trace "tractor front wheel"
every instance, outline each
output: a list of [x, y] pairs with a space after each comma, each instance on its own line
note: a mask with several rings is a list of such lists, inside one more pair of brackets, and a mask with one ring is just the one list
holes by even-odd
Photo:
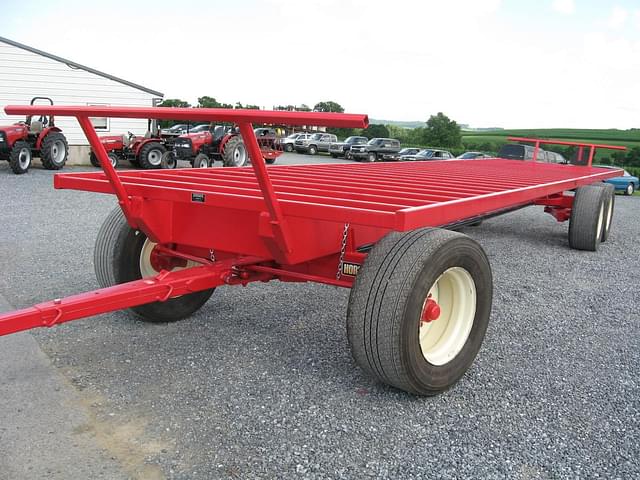
[[45, 169], [54, 170], [58, 170], [63, 168], [68, 158], [68, 144], [66, 138], [62, 133], [53, 131], [45, 136], [41, 145], [41, 160]]
[[380, 381], [410, 393], [421, 395], [434, 395], [448, 389], [460, 379], [472, 364], [480, 348], [489, 322], [492, 300], [492, 274], [487, 256], [479, 244], [464, 234], [441, 229], [424, 228], [402, 233], [394, 232], [387, 235], [374, 246], [358, 273], [350, 295], [347, 316], [347, 334], [352, 353], [356, 362], [361, 368]]
[[221, 153], [222, 155], [223, 163], [225, 167], [240, 167], [246, 165], [248, 161], [248, 156], [246, 148], [241, 137], [239, 136], [232, 136], [225, 144]]
[[32, 152], [29, 144], [25, 141], [17, 141], [11, 150], [9, 160], [10, 167], [15, 174], [23, 174], [27, 172], [31, 164], [32, 158]]
[[[119, 206], [109, 214], [99, 231], [96, 241], [94, 253], [94, 263], [96, 275], [99, 285], [103, 288], [156, 275], [160, 273], [153, 259], [153, 251], [156, 244], [148, 239], [144, 233], [129, 226]], [[156, 302], [138, 306], [129, 309], [144, 321], [155, 323], [163, 323], [176, 321], [191, 315], [203, 306], [213, 293], [214, 289], [210, 289], [172, 298], [163, 302]], [[198, 262], [184, 261], [182, 265], [173, 267], [171, 271], [198, 266]]]
[[192, 163], [192, 167], [195, 168], [208, 168], [211, 166], [211, 162], [209, 158], [206, 154], [202, 153], [199, 153], [194, 159]]
[[161, 168], [162, 157], [166, 150], [164, 146], [157, 142], [149, 142], [142, 147], [138, 156], [138, 162], [141, 168], [146, 169], [156, 169]]
[[101, 166], [99, 161], [97, 157], [93, 151], [91, 151], [89, 155], [89, 158], [91, 165], [97, 168], [100, 168]]

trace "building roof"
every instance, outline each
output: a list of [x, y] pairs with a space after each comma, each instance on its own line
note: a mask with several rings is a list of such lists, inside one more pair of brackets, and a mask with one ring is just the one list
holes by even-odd
[[164, 97], [163, 93], [159, 92], [137, 84], [103, 72], [94, 69], [63, 58], [40, 50], [20, 43], [0, 36], [0, 42], [2, 42], [16, 47], [48, 58], [65, 64], [70, 67], [87, 71], [94, 74], [131, 87], [159, 97]]

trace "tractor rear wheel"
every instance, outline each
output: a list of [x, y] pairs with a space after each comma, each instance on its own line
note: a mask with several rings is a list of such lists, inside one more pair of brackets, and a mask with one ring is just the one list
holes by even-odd
[[246, 165], [248, 161], [248, 156], [246, 148], [241, 137], [239, 136], [232, 136], [225, 144], [221, 153], [222, 155], [223, 163], [225, 167], [240, 167]]
[[606, 222], [606, 210], [607, 204], [606, 200], [609, 195], [609, 190], [595, 185], [588, 185], [577, 188], [575, 195], [571, 212], [568, 234], [569, 238], [569, 244], [572, 249], [591, 251], [596, 251], [601, 243]]
[[353, 357], [361, 368], [382, 382], [416, 395], [435, 395], [453, 386], [471, 366], [480, 348], [489, 322], [492, 300], [492, 273], [486, 254], [480, 245], [466, 235], [442, 229], [423, 228], [414, 231], [389, 233], [374, 246], [358, 273], [350, 295], [347, 316], [347, 334]]
[[52, 170], [58, 170], [63, 168], [68, 158], [68, 144], [64, 134], [54, 131], [46, 135], [42, 142], [40, 151], [42, 165], [47, 169]]
[[[160, 272], [153, 266], [152, 253], [156, 244], [150, 241], [143, 232], [130, 228], [119, 206], [110, 213], [99, 230], [94, 249], [94, 264], [98, 284], [103, 288], [156, 275]], [[191, 315], [203, 306], [213, 293], [214, 289], [210, 289], [172, 298], [163, 302], [154, 302], [129, 309], [144, 321], [156, 323], [163, 323], [176, 321]], [[191, 261], [185, 261], [183, 266], [175, 267], [172, 271], [200, 265]]]
[[30, 145], [25, 141], [16, 141], [10, 152], [9, 163], [12, 170], [15, 174], [22, 174], [27, 172], [31, 164], [32, 158], [32, 153]]
[[144, 169], [156, 169], [161, 168], [162, 157], [166, 150], [164, 146], [157, 142], [149, 142], [142, 147], [138, 156], [138, 162], [140, 167]]

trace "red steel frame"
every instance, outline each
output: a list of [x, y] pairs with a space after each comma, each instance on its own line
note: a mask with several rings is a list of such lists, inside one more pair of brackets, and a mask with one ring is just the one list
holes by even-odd
[[[441, 227], [534, 204], [542, 205], [561, 222], [569, 218], [573, 197], [563, 192], [621, 174], [614, 170], [499, 159], [393, 163], [266, 166], [252, 127], [253, 122], [340, 127], [365, 127], [368, 122], [366, 115], [308, 112], [282, 112], [215, 109], [40, 106], [6, 106], [7, 114], [44, 114], [76, 117], [98, 158], [104, 172], [55, 174], [54, 187], [115, 194], [130, 226], [140, 230], [158, 245], [153, 253], [158, 265], [167, 266], [156, 276], [48, 302], [0, 316], [0, 335], [42, 326], [48, 326], [119, 309], [133, 307], [223, 285], [245, 284], [256, 281], [312, 281], [351, 288], [357, 267], [364, 262], [369, 247], [390, 231], [406, 231], [425, 226]], [[251, 167], [211, 169], [188, 169], [115, 172], [91, 122], [89, 117], [145, 118], [237, 123], [252, 161]], [[196, 261], [202, 266], [169, 272], [174, 263], [186, 260]], [[607, 148], [611, 146], [562, 142], [580, 147]], [[525, 139], [540, 143], [561, 142]], [[339, 269], [346, 264], [352, 269]]]

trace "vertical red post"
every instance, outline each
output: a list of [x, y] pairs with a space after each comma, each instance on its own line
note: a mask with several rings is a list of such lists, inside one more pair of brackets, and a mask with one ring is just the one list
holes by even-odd
[[535, 162], [537, 161], [539, 149], [540, 147], [540, 141], [538, 140], [536, 141], [535, 142], [535, 146], [534, 150], [533, 157], [532, 161]]
[[108, 180], [112, 186], [117, 197], [118, 201], [129, 224], [133, 229], [138, 227], [131, 214], [131, 203], [128, 195], [114, 168], [109, 160], [108, 155], [88, 117], [84, 116], [77, 116], [77, 119], [90, 144], [93, 151], [98, 159], [103, 170]]
[[595, 151], [595, 147], [592, 145], [590, 149], [589, 157], [588, 162], [588, 166], [592, 166], [593, 158], [594, 160]]

